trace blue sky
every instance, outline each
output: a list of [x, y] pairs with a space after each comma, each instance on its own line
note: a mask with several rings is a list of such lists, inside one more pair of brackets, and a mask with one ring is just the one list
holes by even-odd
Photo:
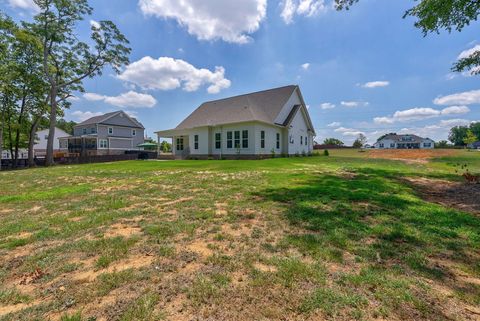
[[[480, 99], [479, 76], [451, 73], [450, 68], [459, 55], [472, 48], [480, 49], [476, 22], [461, 32], [433, 34], [425, 38], [413, 25], [413, 18], [402, 19], [404, 11], [415, 4], [411, 0], [363, 0], [348, 12], [336, 12], [328, 0], [284, 0], [280, 1], [258, 0], [186, 0], [182, 3], [174, 0], [122, 0], [118, 1], [90, 0], [95, 13], [78, 26], [79, 39], [88, 39], [91, 24], [101, 20], [113, 20], [129, 40], [132, 50], [129, 64], [118, 77], [109, 69], [100, 77], [85, 81], [86, 94], [79, 94], [66, 114], [66, 119], [78, 121], [94, 114], [123, 109], [136, 116], [145, 126], [150, 137], [157, 130], [172, 128], [204, 101], [291, 84], [300, 85], [320, 141], [327, 137], [336, 137], [350, 144], [361, 131], [373, 142], [381, 134], [387, 132], [415, 133], [437, 139], [446, 139], [451, 126], [480, 120]], [[0, 0], [1, 9], [17, 19], [30, 19], [36, 11], [30, 0]]]

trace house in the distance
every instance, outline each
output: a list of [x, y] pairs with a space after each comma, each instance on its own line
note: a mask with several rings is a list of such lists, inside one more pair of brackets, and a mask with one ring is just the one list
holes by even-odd
[[284, 155], [307, 154], [312, 151], [315, 132], [299, 87], [292, 85], [203, 103], [174, 129], [157, 131], [158, 138], [172, 138], [172, 149], [176, 158], [205, 158], [209, 157], [218, 158], [259, 158], [274, 155]]
[[[34, 148], [34, 153], [36, 157], [44, 157], [46, 154], [47, 144], [49, 132], [49, 129], [44, 129], [36, 132], [36, 136]], [[69, 136], [69, 134], [59, 128], [55, 128], [55, 132], [53, 144], [53, 148], [54, 152], [60, 151], [60, 142], [59, 138]], [[65, 140], [64, 143], [64, 148], [65, 146]]]
[[468, 145], [467, 147], [473, 149], [480, 149], [480, 141], [478, 141], [474, 143]]
[[435, 142], [428, 138], [423, 138], [415, 135], [409, 134], [403, 135], [399, 135], [392, 133], [384, 136], [379, 139], [374, 145], [375, 148], [382, 149], [430, 149], [434, 148]]
[[60, 150], [65, 152], [78, 154], [82, 156], [93, 155], [114, 155], [123, 154], [127, 151], [142, 149], [137, 146], [144, 143], [144, 127], [139, 121], [122, 111], [117, 111], [98, 116], [92, 117], [80, 123], [75, 126], [73, 136], [63, 137], [59, 138]]

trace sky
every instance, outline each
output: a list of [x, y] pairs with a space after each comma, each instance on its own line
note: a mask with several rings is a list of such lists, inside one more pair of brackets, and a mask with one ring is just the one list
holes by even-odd
[[[479, 23], [473, 23], [461, 32], [431, 34], [426, 37], [414, 25], [414, 18], [402, 18], [405, 11], [414, 5], [415, 1], [395, 0], [362, 0], [348, 11], [336, 12], [330, 0], [150, 0], [89, 0], [94, 12], [77, 26], [78, 38], [85, 41], [89, 39], [91, 26], [102, 20], [112, 20], [130, 41], [130, 63], [117, 74], [107, 68], [102, 76], [84, 81], [85, 93], [76, 93], [71, 109], [65, 111], [65, 118], [77, 122], [98, 114], [121, 109], [136, 117], [145, 126], [147, 135], [154, 136], [155, 131], [173, 128], [203, 102], [291, 84], [299, 84], [317, 133], [316, 141], [321, 142], [328, 137], [335, 137], [349, 144], [362, 132], [372, 144], [381, 134], [391, 132], [416, 134], [438, 140], [447, 139], [450, 127], [480, 120], [480, 77], [450, 72], [456, 59], [480, 48]], [[36, 11], [32, 0], [0, 0], [1, 9], [17, 20], [31, 20]]]

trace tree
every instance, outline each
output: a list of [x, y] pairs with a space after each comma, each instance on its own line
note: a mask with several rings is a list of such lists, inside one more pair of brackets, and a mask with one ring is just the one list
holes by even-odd
[[467, 135], [468, 128], [465, 126], [456, 126], [452, 128], [451, 129], [448, 138], [450, 142], [451, 142], [456, 146], [465, 146], [464, 139]]
[[78, 22], [83, 20], [84, 16], [92, 14], [92, 9], [89, 5], [87, 0], [33, 0], [39, 8], [39, 12], [34, 18], [34, 23], [25, 23], [38, 37], [41, 43], [43, 55], [43, 72], [49, 83], [49, 133], [47, 143], [46, 166], [53, 165], [53, 150], [54, 136], [58, 111], [62, 109], [59, 104], [67, 100], [71, 95], [72, 91], [76, 90], [83, 91], [82, 83], [83, 79], [101, 75], [104, 67], [109, 66], [116, 72], [120, 72], [120, 67], [129, 63], [128, 56], [131, 49], [127, 47], [128, 41], [112, 21], [101, 21], [91, 26], [91, 40], [94, 45], [90, 46], [86, 43], [78, 40], [75, 28]]
[[442, 140], [438, 141], [435, 145], [435, 148], [447, 148], [448, 146], [448, 141], [444, 140]]
[[480, 139], [480, 122], [474, 122], [470, 124], [469, 128], [473, 133], [476, 137]]
[[470, 129], [468, 129], [466, 135], [466, 136], [463, 140], [464, 144], [468, 145], [467, 146], [472, 144], [476, 142], [478, 139]]
[[323, 143], [326, 145], [343, 146], [344, 144], [341, 140], [334, 138], [329, 138], [325, 139]]
[[73, 129], [76, 124], [77, 126], [77, 123], [73, 121], [66, 121], [66, 120], [62, 118], [57, 121], [57, 127], [61, 129], [67, 133], [71, 135], [73, 135]]
[[[414, 26], [422, 31], [423, 35], [426, 36], [430, 33], [439, 33], [443, 29], [450, 33], [454, 30], [460, 32], [472, 22], [476, 21], [480, 13], [480, 1], [466, 0], [418, 0], [416, 5], [405, 12], [403, 17], [413, 17], [416, 19]], [[460, 72], [468, 70], [475, 75], [480, 73], [480, 57], [480, 51], [477, 50], [468, 56], [457, 61], [452, 68], [453, 71]], [[360, 0], [335, 0], [337, 10], [348, 10], [351, 6]]]
[[361, 148], [366, 144], [367, 140], [366, 136], [364, 134], [360, 133], [357, 137], [353, 144], [353, 147], [356, 148]]
[[160, 143], [160, 150], [164, 153], [166, 153], [171, 152], [172, 148], [172, 145], [166, 141], [165, 140]]

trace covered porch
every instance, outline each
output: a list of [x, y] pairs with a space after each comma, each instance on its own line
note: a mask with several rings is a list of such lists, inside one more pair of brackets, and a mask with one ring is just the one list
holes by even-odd
[[98, 140], [96, 136], [72, 136], [70, 137], [65, 137], [59, 138], [59, 143], [61, 151], [80, 156], [92, 156], [97, 155], [98, 144]]
[[159, 156], [167, 154], [160, 150], [161, 140], [167, 138], [165, 139], [171, 140], [172, 148], [172, 154], [175, 159], [184, 159], [190, 157], [190, 134], [187, 132], [189, 131], [172, 129], [173, 130], [169, 130], [159, 131], [155, 133], [157, 134], [158, 154]]

